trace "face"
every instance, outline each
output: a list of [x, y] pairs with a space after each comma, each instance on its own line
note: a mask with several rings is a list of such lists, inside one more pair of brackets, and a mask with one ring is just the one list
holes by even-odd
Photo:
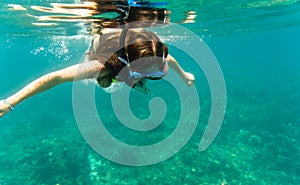
[[127, 85], [131, 86], [135, 86], [136, 83], [144, 79], [158, 80], [161, 79], [167, 74], [168, 70], [168, 63], [165, 58], [161, 57], [152, 56], [150, 57], [143, 57], [140, 59], [134, 61], [129, 64], [123, 57], [118, 57], [119, 61], [127, 65], [126, 69], [127, 68], [129, 72], [130, 73], [125, 76], [121, 75], [119, 76], [119, 80], [123, 81], [127, 81]]

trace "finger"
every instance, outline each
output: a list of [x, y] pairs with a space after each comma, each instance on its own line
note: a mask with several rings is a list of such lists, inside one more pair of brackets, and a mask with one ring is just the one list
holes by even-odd
[[194, 83], [194, 81], [188, 81], [187, 85], [190, 86], [192, 86]]

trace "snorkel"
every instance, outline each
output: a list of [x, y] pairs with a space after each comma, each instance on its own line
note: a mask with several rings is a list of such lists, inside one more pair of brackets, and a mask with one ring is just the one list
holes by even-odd
[[147, 85], [145, 85], [147, 80], [149, 79], [146, 78], [144, 78], [135, 83], [133, 88], [136, 90], [145, 94], [149, 94], [150, 93], [150, 89], [145, 86]]

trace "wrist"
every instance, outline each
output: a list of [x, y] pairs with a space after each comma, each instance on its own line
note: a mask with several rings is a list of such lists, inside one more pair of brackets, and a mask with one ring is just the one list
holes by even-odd
[[3, 99], [3, 102], [8, 106], [10, 111], [12, 111], [14, 108], [12, 104], [8, 101], [5, 99]]

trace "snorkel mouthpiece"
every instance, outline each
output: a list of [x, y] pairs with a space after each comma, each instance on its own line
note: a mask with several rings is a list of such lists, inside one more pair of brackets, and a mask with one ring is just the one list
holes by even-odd
[[134, 86], [133, 88], [136, 90], [145, 94], [149, 94], [150, 93], [150, 89], [148, 88], [143, 84], [141, 86], [141, 83], [140, 85], [138, 81]]
[[149, 94], [150, 90], [150, 89], [145, 86], [147, 79], [145, 78], [143, 79], [142, 79], [135, 83], [133, 87], [134, 89], [145, 94]]

